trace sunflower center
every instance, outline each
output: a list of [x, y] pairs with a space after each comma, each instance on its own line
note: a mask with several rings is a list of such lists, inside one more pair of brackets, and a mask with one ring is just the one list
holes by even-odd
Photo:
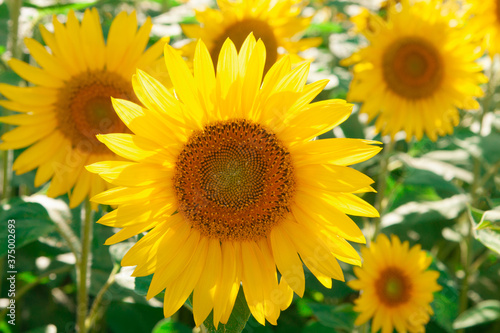
[[410, 282], [408, 278], [399, 268], [390, 267], [381, 272], [379, 279], [375, 282], [376, 286], [376, 292], [381, 302], [388, 306], [396, 306], [402, 303], [404, 303], [409, 299], [411, 290], [411, 286]]
[[203, 130], [193, 133], [178, 157], [174, 178], [174, 184], [179, 206], [179, 211], [203, 236], [225, 240], [255, 240], [267, 235], [273, 226], [283, 220], [293, 198], [295, 183], [293, 169], [290, 154], [276, 136], [260, 125], [244, 120], [230, 120], [207, 125]]
[[227, 27], [221, 35], [214, 41], [214, 45], [210, 51], [215, 66], [217, 65], [218, 57], [223, 44], [227, 38], [230, 38], [235, 45], [236, 49], [239, 51], [247, 36], [248, 36], [252, 31], [256, 39], [261, 39], [266, 47], [266, 61], [264, 71], [265, 74], [276, 61], [278, 56], [278, 44], [275, 36], [273, 30], [267, 22], [256, 19], [244, 19], [244, 20], [235, 22], [235, 23]]
[[92, 72], [86, 72], [73, 77], [67, 82], [66, 86], [59, 91], [58, 100], [56, 104], [56, 112], [58, 119], [60, 129], [65, 136], [71, 140], [74, 147], [92, 151], [97, 153], [107, 151], [107, 148], [97, 140], [96, 134], [117, 133], [128, 131], [126, 127], [116, 114], [112, 106], [111, 97], [130, 100], [137, 102], [130, 83], [117, 74], [104, 71], [94, 71]]
[[443, 79], [443, 66], [441, 58], [434, 46], [427, 41], [417, 37], [410, 37], [398, 40], [388, 47], [387, 51], [383, 55], [382, 65], [383, 76], [389, 88], [395, 93], [405, 98], [414, 99], [425, 98], [431, 96], [439, 87]]

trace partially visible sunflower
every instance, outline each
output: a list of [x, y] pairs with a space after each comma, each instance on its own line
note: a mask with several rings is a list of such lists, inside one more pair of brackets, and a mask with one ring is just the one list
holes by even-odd
[[149, 17], [139, 31], [135, 12], [130, 15], [122, 11], [112, 22], [106, 44], [104, 40], [98, 13], [95, 8], [86, 10], [81, 24], [72, 10], [68, 13], [66, 25], [53, 18], [54, 32], [49, 32], [44, 26], [40, 26], [42, 37], [51, 52], [34, 39], [28, 38], [24, 41], [32, 56], [41, 67], [34, 67], [16, 59], [10, 60], [9, 65], [20, 76], [35, 86], [18, 87], [0, 83], [0, 92], [8, 99], [0, 101], [3, 107], [24, 114], [0, 117], [1, 122], [20, 126], [1, 136], [0, 150], [27, 148], [14, 162], [13, 169], [18, 175], [38, 168], [35, 179], [35, 186], [39, 186], [51, 179], [48, 196], [55, 197], [69, 192], [71, 208], [79, 205], [88, 195], [92, 196], [105, 190], [107, 186], [103, 179], [84, 170], [84, 166], [102, 160], [113, 160], [117, 156], [96, 139], [95, 134], [128, 131], [112, 108], [111, 97], [130, 99], [136, 101], [131, 82], [131, 76], [137, 67], [150, 71], [158, 68], [157, 62], [168, 39], [162, 39], [145, 51], [152, 25]]
[[459, 123], [459, 116], [457, 108], [474, 109], [480, 107], [474, 98], [484, 95], [479, 85], [487, 81], [480, 65], [475, 62], [482, 54], [476, 44], [470, 38], [470, 34], [457, 27], [451, 27], [454, 18], [450, 9], [439, 1], [416, 1], [402, 0], [400, 6], [389, 6], [387, 21], [375, 16], [372, 21], [377, 23], [377, 28], [372, 31], [364, 29], [364, 33], [370, 44], [342, 62], [346, 65], [356, 63], [354, 67], [354, 76], [347, 99], [351, 101], [362, 102], [361, 112], [368, 114], [370, 120], [378, 116], [375, 123], [377, 131], [385, 135], [389, 134], [393, 137], [397, 132], [404, 130], [408, 141], [414, 136], [418, 140], [422, 139], [424, 132], [431, 140], [436, 140], [438, 136], [453, 132], [453, 127]]
[[441, 286], [436, 282], [439, 275], [438, 271], [427, 270], [433, 259], [421, 250], [420, 244], [410, 248], [407, 241], [402, 243], [397, 236], [392, 235], [391, 242], [386, 235], [380, 234], [375, 241], [371, 243], [369, 248], [362, 248], [363, 264], [362, 268], [354, 267], [354, 272], [358, 279], [349, 281], [348, 285], [353, 289], [362, 291], [360, 297], [355, 300], [354, 310], [360, 313], [354, 325], [361, 325], [373, 317], [372, 332], [378, 332], [381, 328], [383, 333], [392, 333], [394, 328], [399, 332], [425, 332], [425, 326], [433, 312], [430, 304], [433, 299], [433, 292], [441, 290]]
[[221, 48], [226, 39], [230, 37], [238, 51], [249, 33], [253, 32], [255, 38], [262, 39], [266, 48], [266, 60], [264, 72], [267, 72], [272, 65], [283, 56], [283, 52], [290, 54], [293, 63], [297, 63], [303, 60], [298, 53], [312, 47], [317, 46], [321, 43], [321, 38], [306, 38], [300, 39], [300, 36], [310, 24], [311, 17], [299, 17], [305, 2], [298, 0], [286, 0], [282, 1], [264, 0], [239, 0], [235, 1], [225, 0], [217, 0], [218, 6], [220, 10], [207, 8], [203, 11], [196, 11], [196, 18], [200, 24], [191, 24], [181, 25], [186, 36], [194, 40], [183, 48], [184, 53], [192, 59], [197, 39], [201, 39], [206, 45], [216, 66]]
[[[113, 244], [152, 229], [131, 248], [121, 261], [123, 266], [136, 266], [133, 276], [154, 275], [146, 297], [152, 298], [164, 289], [164, 313], [167, 318], [175, 313], [193, 292], [193, 319], [199, 326], [213, 310], [213, 324], [226, 323], [231, 313], [241, 283], [251, 312], [258, 322], [275, 324], [281, 311], [290, 305], [294, 291], [302, 297], [305, 286], [303, 262], [324, 286], [331, 288], [332, 278], [344, 280], [338, 260], [359, 266], [360, 257], [346, 240], [364, 243], [365, 239], [357, 225], [345, 214], [378, 217], [377, 211], [353, 193], [370, 191], [372, 180], [362, 173], [346, 166], [372, 158], [381, 149], [372, 140], [348, 139], [310, 140], [341, 123], [349, 117], [352, 106], [341, 99], [310, 103], [328, 83], [326, 79], [305, 86], [310, 64], [306, 62], [292, 69], [290, 56], [285, 56], [273, 65], [263, 79], [266, 50], [263, 42], [250, 35], [243, 44], [239, 53], [229, 39], [222, 45], [216, 72], [209, 51], [202, 41], [198, 42], [194, 58], [194, 78], [187, 64], [169, 45], [165, 49], [165, 60], [176, 94], [171, 93], [154, 79], [141, 71], [133, 78], [134, 89], [145, 108], [126, 100], [114, 100], [115, 111], [134, 134], [101, 134], [97, 138], [119, 155], [130, 160], [99, 162], [87, 167], [117, 187], [95, 196], [92, 201], [119, 206], [100, 219], [98, 223], [123, 229], [107, 240], [106, 244]], [[279, 281], [276, 266], [281, 274]]]
[[498, 42], [500, 39], [500, 1], [496, 0], [467, 0], [466, 2], [470, 5], [469, 12], [468, 12], [471, 16], [468, 23], [473, 30], [476, 36], [481, 36], [484, 40], [484, 46], [488, 51], [492, 55], [500, 53], [500, 43]]

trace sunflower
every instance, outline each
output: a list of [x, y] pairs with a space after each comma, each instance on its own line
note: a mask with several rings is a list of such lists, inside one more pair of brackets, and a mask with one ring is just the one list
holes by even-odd
[[185, 46], [182, 51], [192, 59], [197, 39], [203, 40], [216, 64], [221, 48], [226, 39], [230, 37], [238, 51], [248, 34], [252, 32], [257, 39], [262, 39], [266, 48], [266, 58], [264, 72], [266, 73], [269, 69], [282, 55], [280, 49], [291, 55], [292, 62], [297, 63], [303, 60], [297, 53], [320, 44], [322, 38], [308, 38], [300, 39], [300, 34], [310, 25], [311, 17], [298, 17], [304, 5], [302, 0], [286, 0], [282, 1], [262, 0], [235, 1], [223, 0], [217, 0], [219, 10], [207, 8], [203, 11], [196, 11], [196, 17], [200, 24], [191, 24], [181, 25], [186, 36], [195, 40]]
[[[114, 99], [113, 104], [118, 115], [134, 134], [99, 134], [98, 139], [119, 155], [132, 161], [113, 161], [96, 163], [86, 168], [118, 186], [91, 199], [102, 204], [118, 205], [117, 209], [100, 218], [99, 223], [123, 229], [107, 240], [106, 244], [114, 244], [150, 229], [125, 255], [121, 265], [136, 266], [133, 276], [154, 275], [146, 297], [152, 298], [164, 289], [164, 313], [167, 318], [175, 313], [192, 292], [195, 323], [199, 326], [213, 309], [213, 324], [226, 323], [230, 315], [241, 283], [251, 312], [258, 322], [275, 324], [281, 310], [289, 307], [294, 291], [302, 297], [305, 286], [303, 262], [326, 287], [331, 287], [332, 279], [344, 280], [337, 259], [356, 265], [360, 264], [360, 257], [346, 240], [363, 243], [365, 239], [359, 228], [347, 215], [378, 216], [377, 210], [352, 193], [370, 191], [372, 180], [362, 173], [346, 166], [369, 159], [381, 149], [371, 141], [345, 138], [309, 141], [348, 119], [352, 106], [341, 100], [328, 100], [309, 104], [329, 81], [323, 80], [305, 85], [310, 63], [303, 63], [292, 70], [290, 56], [285, 56], [271, 67], [262, 82], [266, 51], [262, 40], [257, 41], [251, 33], [238, 52], [229, 38], [222, 46], [216, 72], [208, 49], [202, 41], [198, 42], [194, 58], [194, 77], [186, 62], [168, 45], [165, 49], [165, 61], [176, 94], [171, 93], [150, 76], [139, 70], [133, 79], [134, 90], [145, 107], [124, 100]], [[278, 282], [276, 265], [282, 275]]]
[[362, 49], [343, 62], [344, 65], [357, 63], [354, 67], [354, 77], [347, 97], [349, 101], [363, 102], [361, 112], [368, 114], [370, 120], [378, 116], [375, 124], [376, 130], [384, 135], [390, 134], [393, 138], [398, 131], [404, 130], [408, 141], [413, 135], [419, 141], [425, 132], [430, 139], [437, 140], [437, 136], [451, 133], [460, 120], [457, 108], [474, 109], [480, 107], [474, 97], [483, 96], [483, 91], [478, 85], [487, 81], [486, 77], [481, 73], [482, 67], [474, 61], [482, 54], [462, 28], [450, 26], [453, 18], [451, 10], [440, 2], [434, 1], [412, 2], [405, 0], [398, 6], [389, 6], [387, 21], [373, 15], [371, 22], [376, 22], [376, 29], [363, 31], [370, 45]]
[[433, 311], [430, 305], [433, 299], [433, 292], [439, 291], [442, 287], [436, 282], [439, 275], [438, 271], [426, 270], [433, 259], [421, 250], [420, 244], [410, 248], [407, 241], [402, 243], [397, 236], [392, 235], [390, 240], [384, 234], [380, 234], [368, 249], [364, 247], [361, 251], [364, 262], [362, 268], [353, 267], [358, 280], [349, 281], [348, 285], [353, 289], [362, 291], [360, 297], [355, 300], [354, 310], [360, 313], [354, 325], [361, 325], [373, 317], [372, 332], [376, 332], [380, 329], [384, 332], [392, 332], [394, 328], [399, 332], [425, 332], [424, 325], [428, 322]]
[[469, 6], [469, 12], [472, 16], [469, 20], [469, 25], [474, 29], [474, 33], [484, 39], [484, 46], [492, 55], [500, 53], [500, 46], [498, 42], [500, 38], [500, 2], [497, 0], [468, 0], [466, 1]]
[[124, 98], [136, 101], [131, 82], [131, 77], [137, 66], [152, 72], [158, 69], [157, 61], [168, 39], [162, 39], [145, 51], [152, 25], [149, 17], [139, 31], [135, 12], [129, 15], [123, 11], [116, 17], [110, 28], [106, 45], [103, 36], [98, 13], [95, 8], [86, 10], [80, 24], [73, 11], [69, 12], [66, 25], [53, 18], [54, 33], [49, 32], [44, 26], [40, 26], [42, 37], [51, 52], [34, 39], [26, 38], [25, 43], [31, 55], [41, 67], [34, 67], [16, 59], [10, 60], [9, 65], [20, 76], [35, 86], [17, 87], [0, 83], [0, 92], [8, 99], [0, 101], [0, 105], [8, 109], [24, 113], [0, 118], [0, 122], [17, 125], [18, 127], [3, 135], [0, 150], [28, 148], [19, 155], [12, 168], [19, 175], [37, 168], [34, 186], [39, 186], [51, 179], [48, 196], [55, 197], [69, 192], [71, 208], [79, 205], [88, 195], [92, 196], [106, 189], [106, 183], [99, 177], [86, 171], [83, 166], [102, 160], [113, 160], [117, 157], [94, 137], [97, 133], [126, 132], [127, 128], [113, 110], [110, 97]]

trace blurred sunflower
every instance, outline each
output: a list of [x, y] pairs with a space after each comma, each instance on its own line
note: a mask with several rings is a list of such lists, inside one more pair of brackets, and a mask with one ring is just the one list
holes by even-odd
[[433, 259], [421, 250], [420, 244], [410, 248], [407, 241], [402, 243], [397, 236], [392, 235], [391, 242], [385, 234], [380, 234], [375, 241], [371, 243], [370, 247], [362, 249], [363, 264], [362, 268], [354, 267], [354, 272], [358, 280], [349, 281], [348, 285], [353, 289], [362, 291], [360, 297], [355, 300], [354, 310], [360, 313], [354, 325], [361, 325], [373, 317], [372, 333], [382, 329], [382, 332], [392, 332], [394, 328], [399, 332], [425, 332], [424, 326], [428, 322], [433, 311], [430, 305], [433, 299], [433, 292], [439, 291], [442, 287], [436, 282], [439, 275], [438, 271], [426, 270]]
[[500, 40], [500, 3], [496, 0], [468, 0], [465, 2], [469, 5], [468, 12], [471, 16], [468, 23], [476, 36], [479, 36], [484, 39], [484, 46], [492, 55], [500, 53], [500, 43], [497, 42]]
[[[250, 35], [243, 44], [238, 55], [235, 45], [228, 39], [221, 48], [216, 74], [208, 49], [202, 41], [198, 42], [194, 58], [194, 77], [181, 57], [168, 45], [165, 50], [165, 61], [176, 92], [172, 94], [154, 79], [139, 70], [133, 79], [134, 90], [145, 108], [125, 100], [113, 100], [116, 112], [134, 134], [101, 134], [97, 137], [118, 155], [131, 160], [102, 162], [86, 167], [118, 187], [98, 195], [91, 200], [119, 207], [99, 220], [103, 225], [124, 228], [105, 242], [113, 244], [151, 229], [122, 259], [122, 266], [136, 266], [133, 276], [154, 275], [146, 297], [151, 298], [164, 289], [164, 313], [167, 318], [179, 309], [192, 292], [195, 324], [200, 325], [213, 309], [213, 324], [226, 323], [231, 313], [241, 282], [251, 312], [258, 322], [275, 324], [281, 310], [289, 306], [294, 291], [300, 296], [304, 294], [305, 283], [303, 262], [325, 287], [331, 287], [331, 278], [343, 280], [343, 274], [337, 259], [356, 265], [360, 264], [360, 257], [346, 240], [364, 243], [365, 239], [359, 228], [347, 215], [378, 216], [377, 210], [352, 193], [370, 191], [372, 180], [363, 174], [346, 166], [369, 159], [381, 150], [372, 141], [352, 139], [309, 140], [347, 120], [353, 106], [342, 100], [328, 100], [309, 104], [327, 83], [326, 79], [305, 86], [310, 63], [303, 63], [292, 70], [290, 56], [285, 56], [272, 67], [262, 81], [266, 51], [263, 42]], [[282, 275], [278, 284], [276, 265]]]
[[297, 63], [303, 60], [297, 53], [320, 44], [322, 38], [308, 38], [300, 39], [300, 34], [310, 25], [311, 17], [299, 17], [304, 4], [302, 0], [286, 0], [282, 1], [262, 0], [235, 1], [223, 0], [217, 0], [219, 10], [207, 8], [203, 11], [196, 11], [196, 17], [200, 24], [190, 24], [182, 25], [183, 30], [187, 37], [195, 39], [183, 48], [183, 52], [192, 59], [197, 39], [203, 40], [216, 64], [222, 46], [227, 38], [232, 39], [238, 51], [248, 34], [252, 32], [257, 39], [262, 39], [266, 48], [266, 58], [264, 73], [281, 57], [280, 49], [291, 55], [292, 62]]
[[31, 146], [18, 156], [12, 168], [19, 175], [38, 168], [34, 186], [39, 186], [51, 179], [48, 196], [55, 197], [69, 192], [71, 208], [79, 205], [88, 195], [92, 196], [106, 189], [106, 183], [99, 177], [86, 171], [83, 166], [102, 160], [112, 160], [117, 157], [94, 137], [99, 133], [121, 132], [128, 131], [112, 108], [110, 96], [136, 100], [131, 83], [131, 76], [137, 67], [152, 70], [158, 69], [156, 63], [168, 39], [162, 39], [145, 51], [152, 25], [149, 17], [139, 31], [135, 12], [129, 15], [123, 12], [118, 15], [111, 25], [106, 46], [103, 36], [98, 13], [95, 8], [86, 10], [81, 24], [73, 11], [69, 11], [65, 26], [53, 16], [54, 33], [49, 32], [44, 26], [40, 26], [41, 34], [51, 53], [43, 45], [31, 38], [24, 40], [31, 55], [42, 68], [35, 67], [16, 59], [10, 60], [9, 65], [20, 76], [36, 86], [20, 87], [0, 84], [0, 91], [7, 99], [0, 102], [4, 107], [24, 114], [0, 117], [1, 122], [20, 126], [1, 136], [0, 149], [19, 149]]
[[364, 102], [360, 111], [368, 114], [370, 120], [377, 116], [376, 130], [384, 135], [390, 134], [393, 138], [398, 131], [404, 130], [408, 141], [413, 135], [419, 141], [425, 132], [429, 138], [435, 141], [438, 135], [451, 133], [460, 120], [457, 108], [474, 109], [480, 107], [474, 97], [483, 96], [483, 91], [478, 85], [487, 81], [480, 65], [474, 61], [482, 55], [476, 44], [467, 38], [471, 34], [465, 34], [461, 29], [451, 27], [450, 23], [453, 18], [451, 11], [440, 2], [434, 1], [426, 1], [412, 2], [405, 0], [399, 6], [389, 6], [387, 21], [373, 15], [371, 22], [376, 23], [376, 29], [363, 31], [370, 44], [342, 62], [346, 65], [357, 63], [354, 67], [354, 76], [348, 95], [349, 101]]

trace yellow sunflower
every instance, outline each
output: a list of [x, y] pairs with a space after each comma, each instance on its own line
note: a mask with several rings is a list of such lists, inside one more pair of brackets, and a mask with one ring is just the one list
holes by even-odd
[[425, 332], [424, 326], [428, 322], [433, 311], [430, 305], [433, 299], [433, 292], [439, 291], [442, 287], [436, 282], [439, 275], [438, 271], [426, 270], [432, 262], [432, 258], [422, 251], [420, 245], [416, 245], [410, 248], [407, 241], [402, 243], [397, 236], [392, 235], [391, 242], [386, 235], [380, 234], [375, 241], [371, 243], [370, 248], [362, 248], [363, 268], [353, 267], [358, 280], [349, 281], [348, 285], [353, 289], [362, 291], [360, 297], [355, 300], [354, 310], [360, 313], [354, 325], [361, 325], [373, 317], [372, 332], [378, 332], [381, 328], [383, 333], [392, 333], [394, 328], [399, 332]]
[[87, 195], [92, 196], [106, 189], [106, 183], [99, 177], [86, 171], [83, 166], [102, 160], [112, 160], [117, 157], [94, 137], [99, 133], [123, 132], [128, 130], [112, 109], [110, 96], [136, 100], [130, 78], [137, 67], [152, 71], [157, 70], [157, 62], [168, 39], [162, 39], [145, 51], [152, 25], [149, 17], [139, 30], [135, 13], [120, 13], [112, 23], [105, 43], [97, 9], [86, 10], [81, 24], [71, 10], [65, 25], [53, 18], [54, 33], [49, 32], [44, 26], [40, 26], [42, 37], [51, 52], [34, 39], [26, 38], [25, 43], [31, 55], [42, 68], [32, 66], [14, 58], [8, 63], [16, 73], [35, 86], [21, 87], [0, 84], [0, 93], [8, 99], [0, 101], [0, 105], [23, 114], [1, 117], [1, 122], [20, 126], [1, 136], [0, 150], [27, 148], [14, 162], [13, 169], [18, 175], [38, 168], [35, 179], [35, 187], [52, 179], [47, 195], [55, 197], [69, 192], [71, 208], [79, 205]]
[[467, 4], [470, 4], [469, 13], [471, 16], [469, 23], [476, 35], [484, 38], [484, 46], [492, 55], [500, 53], [500, 43], [497, 42], [500, 40], [500, 1], [496, 0], [467, 0]]
[[344, 61], [345, 65], [357, 63], [354, 67], [354, 76], [348, 95], [348, 100], [363, 103], [361, 111], [368, 114], [370, 120], [378, 116], [375, 123], [377, 131], [385, 135], [390, 134], [393, 138], [398, 131], [404, 130], [408, 141], [413, 135], [419, 141], [425, 132], [428, 137], [435, 141], [438, 135], [451, 133], [460, 120], [457, 108], [474, 109], [480, 107], [474, 97], [483, 96], [483, 91], [478, 85], [487, 81], [480, 65], [474, 61], [482, 54], [462, 29], [450, 26], [453, 19], [452, 12], [439, 1], [428, 1], [412, 2], [405, 0], [398, 6], [389, 6], [387, 22], [374, 14], [372, 22], [376, 23], [376, 29], [363, 31], [370, 44]]
[[[171, 93], [150, 76], [140, 71], [133, 78], [134, 90], [145, 107], [123, 100], [113, 99], [116, 112], [134, 134], [99, 134], [98, 139], [119, 155], [132, 161], [99, 162], [86, 168], [118, 186], [91, 199], [102, 204], [118, 205], [117, 209], [100, 218], [99, 223], [123, 229], [106, 241], [113, 244], [151, 229], [123, 258], [122, 266], [136, 266], [133, 276], [154, 275], [146, 297], [150, 298], [164, 290], [164, 313], [167, 318], [177, 311], [193, 291], [194, 322], [199, 326], [213, 309], [214, 324], [227, 323], [241, 282], [251, 312], [258, 322], [275, 324], [281, 310], [289, 306], [294, 291], [300, 296], [304, 294], [305, 283], [302, 262], [326, 287], [331, 287], [332, 279], [344, 280], [337, 259], [359, 266], [360, 257], [346, 240], [364, 243], [365, 239], [359, 228], [347, 215], [378, 216], [377, 210], [352, 193], [370, 191], [372, 180], [360, 172], [346, 166], [369, 159], [381, 150], [373, 141], [349, 139], [310, 140], [347, 120], [353, 106], [342, 100], [332, 100], [310, 103], [327, 83], [327, 79], [305, 85], [310, 63], [305, 63], [292, 70], [290, 56], [285, 56], [272, 67], [262, 81], [266, 48], [250, 34], [238, 52], [229, 38], [222, 46], [216, 72], [208, 49], [202, 41], [198, 42], [194, 58], [194, 77], [180, 56], [168, 45], [165, 49], [165, 61], [176, 94]], [[282, 275], [278, 282], [276, 265]]]
[[310, 25], [311, 17], [299, 17], [304, 4], [302, 0], [286, 0], [282, 1], [262, 0], [239, 0], [235, 1], [223, 0], [217, 0], [220, 10], [207, 8], [203, 11], [196, 11], [196, 17], [200, 25], [196, 24], [182, 25], [183, 30], [187, 37], [196, 39], [183, 48], [184, 53], [192, 59], [197, 39], [201, 39], [206, 45], [216, 66], [222, 45], [228, 37], [232, 39], [238, 51], [248, 34], [252, 32], [257, 39], [262, 39], [266, 48], [266, 60], [264, 70], [265, 74], [277, 60], [283, 56], [282, 52], [290, 53], [293, 64], [304, 60], [297, 53], [320, 44], [322, 38], [308, 38], [300, 39], [300, 34]]

